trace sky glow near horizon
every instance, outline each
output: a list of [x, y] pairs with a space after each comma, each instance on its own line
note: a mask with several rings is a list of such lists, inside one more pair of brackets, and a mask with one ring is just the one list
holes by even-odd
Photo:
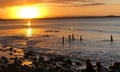
[[36, 7], [38, 8], [38, 12], [42, 13], [40, 14], [42, 15], [37, 16], [37, 18], [42, 18], [55, 17], [72, 16], [98, 16], [115, 15], [120, 15], [120, 9], [119, 11], [120, 4], [120, 0], [0, 0], [0, 18], [20, 18], [18, 14], [19, 8], [28, 6], [31, 7]]

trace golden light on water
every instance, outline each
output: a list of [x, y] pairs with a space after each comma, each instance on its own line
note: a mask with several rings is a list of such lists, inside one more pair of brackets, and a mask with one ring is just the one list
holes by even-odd
[[27, 37], [31, 37], [32, 35], [32, 28], [29, 27], [27, 30]]
[[[46, 34], [45, 31], [45, 29], [41, 28], [37, 28], [33, 26], [35, 26], [34, 22], [33, 25], [30, 20], [28, 21], [26, 21], [28, 22], [24, 24], [25, 28], [19, 29], [16, 31], [18, 32], [26, 37], [31, 37], [29, 38], [33, 37], [37, 37], [37, 36]], [[17, 32], [17, 34], [18, 34], [18, 33]]]
[[22, 65], [28, 65], [28, 66], [32, 64], [32, 61], [29, 61], [27, 60], [23, 62]]
[[32, 32], [31, 23], [32, 22], [28, 21], [27, 26], [28, 26], [27, 31], [27, 35], [25, 36], [30, 37], [32, 36]]
[[27, 23], [28, 27], [31, 27], [31, 22], [29, 20]]

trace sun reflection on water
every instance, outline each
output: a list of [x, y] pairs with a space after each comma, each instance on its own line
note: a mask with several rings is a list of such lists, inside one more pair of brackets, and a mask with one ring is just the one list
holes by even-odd
[[30, 37], [32, 36], [32, 31], [31, 22], [29, 20], [27, 24], [28, 26], [27, 31], [27, 35], [25, 36]]
[[36, 37], [41, 35], [45, 35], [46, 33], [45, 34], [45, 29], [43, 28], [38, 28], [34, 27], [36, 26], [33, 22], [33, 25], [30, 20], [26, 22], [28, 23], [25, 24], [25, 28], [21, 28], [23, 29], [19, 31], [21, 31], [21, 35], [22, 34], [26, 37], [31, 38], [32, 37]]
[[28, 21], [27, 23], [28, 27], [31, 27], [31, 21]]
[[27, 30], [27, 37], [31, 37], [32, 35], [32, 28], [30, 26]]

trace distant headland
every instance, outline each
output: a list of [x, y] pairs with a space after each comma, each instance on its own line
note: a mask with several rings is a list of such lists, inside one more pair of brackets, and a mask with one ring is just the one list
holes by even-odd
[[73, 16], [69, 17], [71, 16], [67, 17], [59, 17], [47, 18], [36, 18], [24, 19], [2, 19], [1, 17], [0, 21], [8, 21], [12, 20], [13, 21], [26, 20], [46, 20], [59, 19], [79, 19], [83, 18], [81, 19], [86, 18], [120, 18], [120, 16], [110, 15], [106, 16]]

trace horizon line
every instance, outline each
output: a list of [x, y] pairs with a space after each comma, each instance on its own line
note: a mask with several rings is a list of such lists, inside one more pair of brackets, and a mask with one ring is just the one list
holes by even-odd
[[120, 17], [120, 16], [114, 15], [109, 15], [105, 16], [68, 16], [58, 17], [54, 17], [42, 18], [0, 18], [0, 20], [37, 20], [42, 19], [40, 20], [45, 19], [70, 19], [74, 18], [72, 19], [77, 18], [104, 18], [108, 17], [106, 18], [116, 17]]

